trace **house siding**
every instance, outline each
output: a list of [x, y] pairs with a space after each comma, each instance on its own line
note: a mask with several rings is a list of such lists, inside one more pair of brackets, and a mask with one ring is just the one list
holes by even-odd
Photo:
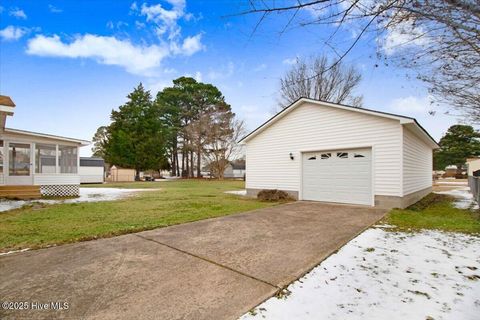
[[[401, 165], [402, 143], [402, 126], [398, 120], [391, 119], [308, 103], [304, 103], [246, 142], [246, 189], [279, 189], [296, 192], [300, 191], [301, 177], [301, 151], [330, 150], [341, 148], [350, 149], [354, 147], [362, 147], [373, 146], [374, 178], [374, 195], [400, 196], [402, 192], [401, 187]], [[294, 155], [294, 161], [289, 158], [290, 152]]]
[[36, 185], [79, 185], [80, 183], [80, 175], [76, 174], [35, 174], [33, 177], [33, 184]]
[[403, 195], [407, 195], [428, 188], [432, 187], [432, 172], [433, 168], [432, 149], [407, 128], [403, 128]]

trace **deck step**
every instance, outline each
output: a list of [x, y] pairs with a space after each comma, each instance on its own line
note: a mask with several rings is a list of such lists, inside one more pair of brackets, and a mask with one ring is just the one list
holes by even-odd
[[41, 198], [40, 186], [24, 185], [8, 185], [6, 186], [0, 186], [0, 198], [11, 199], [20, 199], [24, 200], [29, 199], [37, 199]]

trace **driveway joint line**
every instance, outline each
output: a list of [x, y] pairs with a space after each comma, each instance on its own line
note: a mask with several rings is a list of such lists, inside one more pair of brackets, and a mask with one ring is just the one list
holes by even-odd
[[249, 278], [263, 283], [273, 287], [279, 290], [283, 289], [281, 287], [273, 284], [269, 282], [243, 272], [232, 268], [214, 261], [209, 259], [189, 252], [175, 247], [159, 241], [146, 237], [142, 236], [138, 234], [133, 234], [136, 236], [145, 240], [153, 242], [157, 244], [161, 245], [188, 255], [202, 260], [209, 263], [213, 264], [217, 266], [228, 270]]

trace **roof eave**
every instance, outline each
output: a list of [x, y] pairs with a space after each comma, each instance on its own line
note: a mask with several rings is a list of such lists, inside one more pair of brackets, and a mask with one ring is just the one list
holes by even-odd
[[86, 140], [77, 139], [73, 138], [58, 136], [53, 135], [34, 132], [24, 130], [9, 128], [5, 128], [4, 133], [21, 134], [28, 135], [32, 136], [45, 138], [54, 140], [70, 142], [79, 144], [81, 146], [86, 146], [91, 144], [91, 142]]

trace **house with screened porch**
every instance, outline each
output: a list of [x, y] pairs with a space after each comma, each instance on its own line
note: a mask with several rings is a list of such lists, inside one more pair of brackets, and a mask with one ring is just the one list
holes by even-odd
[[0, 197], [25, 199], [30, 198], [37, 198], [41, 196], [78, 196], [80, 183], [79, 166], [80, 162], [79, 151], [80, 147], [88, 145], [90, 141], [9, 128], [5, 127], [7, 118], [14, 115], [15, 105], [10, 97], [0, 95]]

